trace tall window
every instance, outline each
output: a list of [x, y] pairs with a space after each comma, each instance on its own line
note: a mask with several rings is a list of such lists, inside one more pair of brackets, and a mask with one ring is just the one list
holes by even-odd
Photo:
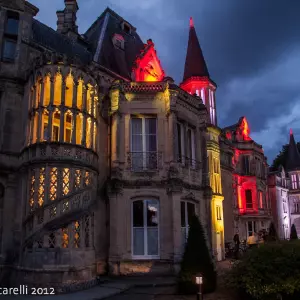
[[300, 213], [300, 203], [299, 202], [295, 202], [294, 205], [294, 213]]
[[297, 176], [298, 175], [294, 174], [292, 176], [291, 174], [292, 188], [293, 189], [297, 189]]
[[252, 190], [251, 189], [247, 189], [246, 191], [245, 189], [246, 205], [246, 209], [253, 209], [252, 193]]
[[249, 175], [250, 173], [250, 161], [249, 156], [243, 156], [242, 158], [243, 166], [243, 170], [245, 175]]
[[249, 221], [246, 223], [247, 229], [247, 237], [252, 236], [256, 231], [256, 222], [254, 221]]
[[141, 118], [131, 118], [131, 159], [132, 169], [137, 171], [142, 170], [153, 169], [157, 169], [157, 122], [156, 118], [145, 117]]
[[258, 191], [259, 208], [261, 208], [262, 210], [263, 206], [263, 195], [262, 191]]
[[159, 256], [159, 216], [159, 202], [156, 200], [139, 200], [133, 202], [132, 207], [132, 214], [133, 218], [132, 222], [132, 253], [134, 257], [149, 258], [158, 258]]
[[203, 88], [201, 88], [201, 98], [203, 102], [204, 105], [206, 101], [205, 96], [205, 89]]
[[5, 61], [13, 62], [15, 59], [17, 44], [18, 37], [19, 23], [19, 14], [14, 12], [8, 11], [7, 14], [7, 20], [5, 26], [3, 42], [3, 49], [2, 60]]
[[215, 119], [216, 114], [215, 111], [216, 111], [215, 109], [215, 105], [214, 92], [211, 90], [209, 90], [209, 95], [210, 109], [210, 113], [211, 123], [215, 125], [216, 124]]
[[189, 127], [185, 131], [185, 126], [181, 123], [177, 123], [177, 131], [178, 141], [177, 139], [178, 145], [177, 143], [178, 151], [178, 161], [184, 163], [182, 164], [186, 163], [193, 167], [197, 166], [196, 165], [195, 156], [195, 130]]
[[189, 128], [188, 127], [187, 134], [187, 155], [188, 161], [190, 166], [195, 167], [195, 133], [193, 129]]
[[283, 212], [286, 213], [287, 213], [287, 205], [284, 201], [283, 206]]
[[187, 240], [188, 236], [189, 227], [191, 220], [192, 216], [195, 215], [195, 204], [188, 202], [181, 201], [181, 220], [182, 238], [182, 245], [184, 246]]

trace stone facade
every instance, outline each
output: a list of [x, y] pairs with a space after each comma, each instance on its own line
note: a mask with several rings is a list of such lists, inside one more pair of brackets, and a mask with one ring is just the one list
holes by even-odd
[[[194, 213], [198, 215], [206, 232], [208, 244], [218, 261], [224, 258], [224, 239], [219, 139], [220, 129], [216, 128], [215, 84], [206, 78], [206, 101], [185, 88], [175, 85], [172, 79], [165, 76], [151, 39], [145, 45], [138, 36], [134, 27], [110, 9], [106, 10], [84, 35], [79, 35], [76, 23], [77, 1], [65, 0], [65, 9], [58, 12], [58, 27], [56, 32], [35, 19], [38, 9], [25, 0], [7, 2], [0, 2], [0, 44], [5, 45], [1, 49], [0, 86], [0, 280], [4, 285], [24, 283], [35, 285], [65, 286], [70, 283], [92, 284], [97, 275], [108, 272], [116, 275], [138, 273], [164, 274], [177, 272], [189, 229], [189, 220]], [[208, 163], [207, 155], [213, 159]]]
[[271, 205], [274, 224], [277, 230], [278, 236], [281, 239], [290, 239], [291, 222], [290, 217], [290, 212], [294, 207], [290, 207], [289, 200], [289, 191], [290, 181], [287, 177], [284, 169], [281, 167], [279, 171], [270, 172], [268, 176], [268, 189], [269, 197]]
[[[224, 128], [223, 131], [221, 146], [223, 156], [222, 179], [225, 198], [224, 203], [225, 235], [226, 242], [232, 242], [234, 234], [238, 232], [241, 240], [246, 240], [249, 236], [262, 230], [268, 230], [272, 219], [270, 202], [268, 197], [267, 180], [267, 176], [268, 168], [266, 158], [263, 152], [262, 146], [251, 139], [249, 126], [245, 117], [241, 117], [237, 124]], [[232, 172], [232, 182], [230, 178], [230, 172]], [[229, 161], [232, 156], [232, 162]]]

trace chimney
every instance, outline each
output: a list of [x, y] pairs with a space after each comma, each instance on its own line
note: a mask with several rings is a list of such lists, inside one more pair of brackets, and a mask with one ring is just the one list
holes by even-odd
[[57, 32], [64, 34], [69, 34], [67, 33], [75, 34], [73, 33], [78, 34], [78, 27], [76, 24], [77, 17], [76, 14], [79, 8], [77, 2], [77, 0], [64, 0], [65, 4], [65, 7], [63, 11], [57, 11]]

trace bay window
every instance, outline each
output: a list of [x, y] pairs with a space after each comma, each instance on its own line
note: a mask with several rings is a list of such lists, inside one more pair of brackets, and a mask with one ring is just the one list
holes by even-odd
[[137, 171], [142, 170], [153, 170], [157, 169], [157, 122], [156, 118], [150, 117], [143, 117], [137, 118], [135, 117], [131, 119], [131, 165], [132, 169]]
[[137, 200], [132, 203], [132, 252], [133, 258], [159, 258], [159, 202], [156, 200]]

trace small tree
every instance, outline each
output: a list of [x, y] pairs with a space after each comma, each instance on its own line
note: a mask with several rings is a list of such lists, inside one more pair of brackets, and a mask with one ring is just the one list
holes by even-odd
[[268, 235], [267, 237], [267, 241], [274, 241], [278, 240], [278, 236], [276, 230], [276, 229], [273, 222], [271, 222]]
[[298, 239], [297, 231], [295, 225], [293, 224], [291, 228], [290, 239]]
[[217, 278], [215, 269], [213, 261], [209, 250], [207, 244], [203, 228], [197, 216], [193, 216], [191, 221], [190, 226], [187, 243], [181, 264], [181, 270], [179, 274], [178, 283], [178, 287], [179, 293], [184, 294], [194, 294], [198, 291], [198, 287], [195, 282], [195, 278], [197, 274], [201, 273], [203, 277], [203, 292], [205, 293], [214, 291], [216, 287], [216, 282]]

